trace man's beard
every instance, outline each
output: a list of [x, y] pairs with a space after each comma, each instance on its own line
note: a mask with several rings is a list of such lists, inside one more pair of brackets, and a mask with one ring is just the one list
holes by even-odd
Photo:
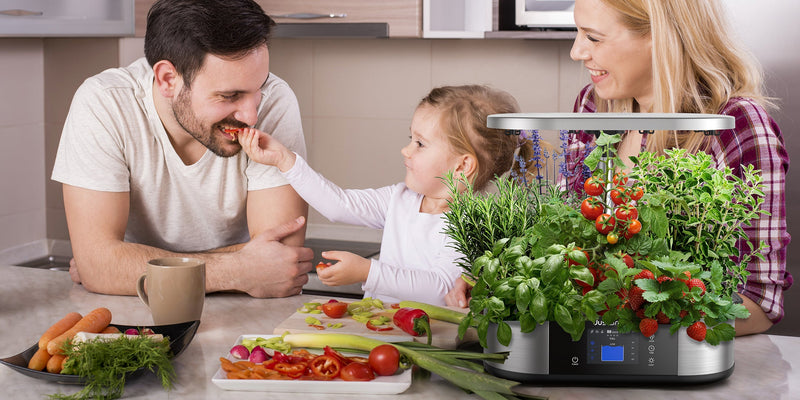
[[225, 120], [218, 122], [206, 129], [192, 110], [191, 95], [191, 90], [183, 87], [180, 92], [176, 101], [172, 102], [172, 110], [175, 119], [182, 128], [216, 155], [222, 157], [230, 157], [235, 155], [241, 150], [241, 146], [237, 143], [233, 143], [220, 134], [220, 127], [224, 126], [235, 127], [241, 127], [246, 125], [236, 120], [231, 121]]

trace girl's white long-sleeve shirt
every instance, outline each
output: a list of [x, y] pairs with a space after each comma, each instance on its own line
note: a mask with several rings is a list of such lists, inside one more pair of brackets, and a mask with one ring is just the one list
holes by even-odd
[[436, 305], [445, 305], [445, 297], [462, 271], [456, 261], [462, 256], [452, 246], [452, 241], [444, 233], [446, 223], [443, 214], [430, 214], [419, 212], [423, 196], [409, 189], [404, 183], [373, 189], [342, 189], [312, 169], [303, 158], [298, 155], [294, 166], [283, 174], [302, 198], [310, 205], [331, 221], [363, 226], [383, 230], [380, 256], [378, 260], [372, 259], [367, 280], [361, 285], [366, 297], [378, 298], [385, 302], [397, 302], [403, 300], [414, 300]]

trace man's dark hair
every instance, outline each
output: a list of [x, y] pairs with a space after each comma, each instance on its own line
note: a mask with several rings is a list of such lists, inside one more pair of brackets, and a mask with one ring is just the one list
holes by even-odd
[[144, 48], [146, 57], [151, 67], [161, 60], [170, 61], [184, 80], [186, 86], [190, 86], [195, 74], [202, 66], [206, 54], [233, 59], [245, 56], [248, 52], [262, 45], [268, 45], [271, 31], [275, 23], [254, 0], [158, 0], [148, 12]]

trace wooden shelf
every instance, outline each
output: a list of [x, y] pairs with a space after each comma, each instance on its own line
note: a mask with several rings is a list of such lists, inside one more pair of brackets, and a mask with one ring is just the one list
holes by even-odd
[[565, 30], [548, 30], [544, 31], [494, 31], [486, 32], [484, 38], [487, 39], [543, 39], [574, 40], [577, 35], [577, 31]]

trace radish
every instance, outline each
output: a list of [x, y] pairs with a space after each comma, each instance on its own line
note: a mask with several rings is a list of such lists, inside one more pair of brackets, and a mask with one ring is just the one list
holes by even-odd
[[267, 360], [268, 357], [266, 352], [261, 346], [257, 346], [250, 352], [249, 361], [258, 364], [262, 363]]
[[250, 352], [245, 346], [241, 345], [236, 345], [231, 348], [230, 352], [235, 358], [240, 359], [248, 359], [250, 356]]

